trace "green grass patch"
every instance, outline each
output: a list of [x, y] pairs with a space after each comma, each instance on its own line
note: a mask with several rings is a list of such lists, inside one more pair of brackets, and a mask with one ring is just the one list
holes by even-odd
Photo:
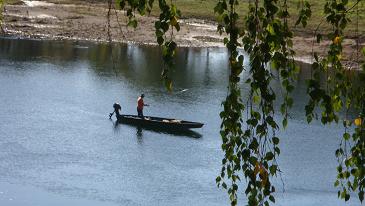
[[[288, 0], [289, 10], [291, 16], [288, 20], [289, 24], [292, 26], [293, 30], [304, 35], [312, 35], [319, 25], [319, 31], [325, 32], [332, 28], [326, 23], [325, 18], [323, 10], [326, 1], [320, 0], [313, 0], [309, 1], [311, 5], [312, 15], [311, 19], [309, 19], [307, 27], [303, 28], [301, 25], [295, 26], [295, 22], [297, 21], [299, 14], [300, 8], [297, 3], [302, 1], [300, 0]], [[182, 18], [191, 18], [204, 19], [212, 21], [216, 21], [217, 16], [214, 12], [214, 8], [218, 0], [173, 0], [174, 4], [180, 9], [182, 14]], [[358, 5], [359, 10], [358, 11], [354, 8], [351, 12], [349, 12], [352, 22], [349, 23], [347, 29], [347, 35], [353, 35], [357, 29], [359, 33], [364, 35], [365, 29], [365, 3], [363, 2]], [[244, 18], [246, 15], [248, 10], [249, 0], [240, 1], [240, 3], [238, 6], [237, 11], [240, 15], [239, 23], [241, 27], [244, 27]], [[152, 13], [152, 15], [158, 16], [158, 5], [156, 1]]]
[[[307, 27], [303, 28], [301, 25], [295, 26], [295, 22], [297, 21], [300, 9], [297, 4], [303, 0], [288, 0], [289, 10], [291, 16], [288, 21], [294, 31], [299, 35], [305, 36], [312, 35], [317, 28], [318, 27], [319, 32], [327, 32], [332, 28], [326, 23], [323, 9], [326, 1], [322, 0], [309, 0], [311, 5], [312, 15], [311, 19], [309, 19]], [[181, 11], [183, 19], [192, 18], [207, 20], [216, 22], [217, 16], [214, 12], [214, 8], [219, 0], [171, 0]], [[365, 30], [365, 3], [364, 1], [358, 4], [359, 10], [354, 9], [349, 13], [352, 21], [348, 24], [346, 36], [354, 36], [357, 31], [364, 36]], [[47, 0], [50, 2], [64, 4], [85, 4], [85, 2], [97, 6], [106, 5], [106, 0]], [[241, 28], [244, 28], [244, 19], [248, 10], [249, 0], [240, 0], [237, 8], [240, 18], [238, 23]], [[155, 0], [154, 7], [151, 14], [153, 16], [159, 16], [158, 0]], [[8, 4], [18, 4], [22, 2], [19, 0], [0, 0], [0, 2], [4, 1]], [[350, 0], [353, 5], [356, 0]], [[78, 13], [83, 14], [84, 10]]]
[[13, 5], [17, 5], [22, 4], [22, 1], [18, 0], [4, 0], [0, 1], [0, 3], [1, 5], [1, 2], [5, 2], [5, 4]]

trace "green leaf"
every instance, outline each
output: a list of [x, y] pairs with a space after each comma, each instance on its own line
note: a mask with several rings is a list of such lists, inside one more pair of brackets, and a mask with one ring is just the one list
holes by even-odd
[[362, 203], [364, 199], [364, 191], [360, 191], [358, 194], [360, 202]]
[[295, 21], [295, 26], [299, 25], [302, 20], [302, 16], [299, 16], [296, 22]]
[[223, 43], [226, 45], [229, 41], [229, 40], [226, 36], [223, 40]]
[[274, 203], [275, 203], [275, 198], [271, 195], [270, 194], [269, 199], [270, 201]]
[[164, 33], [160, 30], [159, 29], [155, 31], [156, 37], [163, 37]]
[[311, 123], [311, 122], [313, 119], [314, 118], [310, 115], [308, 115], [307, 118], [307, 123]]
[[130, 27], [136, 28], [138, 23], [137, 24], [137, 20], [133, 19], [128, 22], [127, 26], [132, 26]]
[[219, 175], [216, 179], [216, 183], [219, 183], [221, 181], [221, 177]]
[[274, 28], [270, 23], [267, 27], [268, 32], [272, 35], [275, 36], [276, 34]]
[[124, 9], [125, 7], [125, 0], [120, 0], [119, 3], [118, 7], [121, 9]]
[[273, 159], [274, 159], [274, 154], [272, 152], [268, 152], [267, 154], [266, 152], [266, 157], [265, 158], [269, 161]]
[[346, 193], [346, 191], [342, 191], [341, 194], [341, 199], [345, 199]]
[[278, 145], [279, 143], [279, 138], [277, 137], [273, 137], [272, 140], [275, 145]]
[[162, 29], [163, 29], [164, 32], [167, 32], [169, 28], [169, 24], [165, 22], [161, 22], [160, 24]]
[[350, 194], [346, 194], [344, 199], [346, 200], [344, 201], [348, 201], [350, 198]]
[[260, 96], [256, 95], [253, 96], [253, 101], [255, 104], [259, 104], [260, 102]]
[[344, 133], [343, 136], [344, 140], [346, 140], [346, 141], [350, 139], [350, 134], [348, 133]]
[[223, 3], [222, 2], [218, 2], [216, 6], [214, 8], [214, 13], [222, 14], [224, 12]]
[[179, 33], [180, 29], [180, 24], [178, 22], [175, 26], [176, 29]]
[[287, 118], [284, 118], [282, 122], [282, 123], [284, 130], [287, 126], [288, 122]]
[[177, 9], [175, 5], [173, 4], [172, 3], [171, 10], [171, 15], [176, 16], [177, 12]]
[[161, 45], [163, 44], [164, 40], [165, 39], [161, 36], [158, 36], [157, 39], [158, 44]]
[[280, 156], [280, 149], [277, 147], [275, 147], [274, 150], [278, 156], [279, 154]]
[[161, 28], [161, 22], [160, 21], [156, 21], [155, 24], [155, 29], [158, 30]]
[[250, 149], [255, 150], [257, 149], [259, 145], [255, 137], [250, 144], [249, 147]]
[[171, 92], [172, 90], [173, 85], [171, 80], [169, 79], [165, 79], [165, 86], [168, 91]]
[[[115, 0], [115, 5], [117, 9], [121, 9], [121, 4], [120, 6], [121, 0]], [[1, 6], [1, 2], [0, 0], [0, 4]]]
[[276, 174], [277, 169], [277, 165], [273, 165], [269, 167], [270, 173], [272, 175]]
[[245, 56], [241, 55], [238, 57], [238, 60], [241, 66], [242, 64], [243, 66], [244, 57]]
[[339, 180], [336, 180], [334, 184], [334, 187], [337, 187], [339, 184]]

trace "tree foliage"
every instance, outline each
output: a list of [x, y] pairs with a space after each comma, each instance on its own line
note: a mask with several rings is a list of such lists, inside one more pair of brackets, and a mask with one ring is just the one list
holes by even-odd
[[[343, 120], [344, 132], [339, 148], [335, 153], [339, 163], [337, 169], [338, 175], [334, 185], [339, 188], [338, 197], [346, 201], [350, 199], [350, 192], [356, 192], [360, 201], [364, 201], [365, 173], [365, 132], [364, 134], [365, 91], [363, 85], [365, 82], [365, 64], [360, 69], [358, 38], [356, 47], [357, 58], [354, 60], [355, 66], [345, 66], [342, 59], [343, 51], [343, 47], [342, 43], [345, 38], [345, 29], [350, 22], [349, 13], [356, 9], [358, 15], [358, 7], [361, 0], [352, 1], [344, 0], [328, 0], [324, 7], [324, 14], [327, 23], [331, 25], [332, 31], [325, 35], [330, 42], [328, 53], [326, 57], [320, 57], [314, 52], [314, 57], [315, 61], [312, 65], [312, 76], [308, 83], [307, 91], [309, 95], [309, 101], [305, 109], [308, 122], [311, 122], [316, 115], [314, 111], [315, 107], [320, 107], [322, 111], [320, 117], [322, 123], [327, 124], [333, 122], [339, 123], [340, 117], [339, 112], [345, 111], [346, 115]], [[350, 110], [357, 111], [358, 117], [354, 120], [348, 119], [348, 114]], [[320, 78], [321, 73], [325, 75], [326, 81], [325, 85], [321, 85]], [[349, 130], [355, 122], [355, 130], [351, 135]], [[317, 42], [321, 41], [320, 37]], [[365, 57], [365, 52], [362, 53]]]
[[[217, 179], [218, 186], [226, 187], [233, 206], [237, 204], [238, 181], [245, 177], [247, 181], [245, 193], [248, 197], [248, 205], [269, 205], [269, 201], [275, 202], [274, 196], [275, 188], [271, 183], [271, 177], [276, 176], [279, 169], [275, 158], [280, 154], [279, 139], [276, 135], [280, 125], [276, 122], [274, 103], [277, 97], [271, 86], [271, 81], [277, 77], [280, 78], [285, 95], [280, 109], [283, 116], [282, 126], [286, 128], [288, 119], [288, 109], [292, 106], [293, 101], [289, 94], [293, 89], [292, 80], [295, 76], [297, 69], [293, 60], [292, 40], [293, 34], [290, 30], [287, 21], [289, 17], [287, 2], [271, 1], [254, 1], [249, 4], [249, 11], [245, 19], [245, 31], [240, 31], [235, 23], [239, 17], [235, 9], [239, 2], [222, 0], [217, 3], [215, 10], [218, 14], [219, 23], [218, 30], [222, 32], [226, 32], [230, 37], [224, 41], [230, 53], [230, 67], [231, 71], [228, 97], [223, 103], [224, 109], [221, 113], [222, 122], [221, 129], [221, 134], [223, 141], [222, 148], [225, 153], [221, 175]], [[242, 102], [239, 88], [240, 74], [243, 70], [243, 55], [238, 55], [237, 46], [242, 46], [249, 56], [250, 63], [249, 75], [244, 81], [251, 88], [247, 99]], [[231, 182], [227, 187], [226, 179]], [[271, 64], [272, 70], [267, 66]]]
[[[246, 179], [246, 187], [244, 191], [248, 199], [248, 205], [268, 205], [275, 202], [274, 194], [276, 189], [271, 180], [280, 172], [276, 159], [280, 154], [280, 138], [276, 134], [282, 128], [286, 128], [288, 123], [288, 113], [293, 104], [293, 100], [290, 95], [294, 88], [293, 84], [299, 69], [294, 61], [293, 40], [294, 35], [288, 23], [290, 16], [287, 0], [250, 0], [248, 12], [244, 15], [240, 15], [237, 10], [240, 0], [218, 0], [213, 12], [217, 13], [218, 27], [218, 32], [226, 34], [224, 42], [229, 52], [229, 68], [230, 72], [227, 98], [222, 104], [223, 110], [220, 114], [222, 121], [221, 127], [222, 149], [225, 154], [222, 160], [222, 169], [220, 174], [216, 179], [217, 185], [226, 189], [232, 205], [237, 205], [238, 190], [241, 180]], [[344, 32], [350, 20], [349, 13], [357, 10], [361, 0], [327, 0], [323, 9], [325, 21], [333, 29], [327, 34], [315, 34], [318, 44], [325, 36], [331, 43], [328, 50], [327, 56], [321, 57], [313, 52], [314, 61], [312, 65], [311, 77], [307, 82], [307, 91], [309, 100], [305, 108], [308, 123], [317, 118], [316, 107], [321, 108], [320, 119], [323, 124], [334, 122], [338, 123], [342, 117], [338, 113], [345, 110], [346, 116], [342, 121], [344, 126], [343, 137], [336, 155], [339, 163], [337, 179], [334, 186], [339, 187], [338, 196], [346, 201], [350, 198], [350, 192], [357, 192], [360, 202], [364, 200], [365, 172], [365, 89], [361, 83], [365, 83], [365, 66], [359, 67], [359, 58], [355, 59], [356, 66], [348, 67], [344, 66], [342, 57], [343, 49], [342, 43], [345, 38]], [[157, 43], [161, 46], [162, 56], [166, 66], [162, 73], [164, 80], [168, 79], [167, 75], [169, 68], [173, 68], [173, 61], [176, 51], [177, 44], [173, 41], [173, 30], [180, 31], [178, 20], [181, 14], [172, 1], [158, 0], [160, 15], [155, 24]], [[121, 9], [125, 9], [129, 20], [128, 26], [137, 27], [136, 10], [141, 15], [151, 11], [155, 0], [117, 0], [116, 2]], [[299, 15], [295, 25], [306, 27], [312, 14], [311, 5], [308, 1], [300, 0], [299, 5]], [[280, 111], [276, 111], [274, 104], [277, 100], [277, 95], [271, 87], [272, 79], [280, 79], [283, 93]], [[242, 99], [241, 91], [238, 85], [242, 80], [250, 87], [247, 99]], [[245, 69], [243, 64], [244, 56], [237, 51], [241, 47], [248, 54], [250, 65]], [[350, 110], [358, 111], [358, 116], [354, 122], [347, 116]], [[243, 80], [240, 74], [245, 70], [250, 74]], [[243, 19], [243, 27], [237, 24], [239, 19]], [[166, 85], [169, 90], [172, 85], [170, 79]], [[325, 74], [325, 85], [320, 79]], [[351, 127], [355, 127], [354, 132], [350, 134]], [[356, 51], [361, 50], [357, 46]], [[281, 118], [282, 123], [277, 122]], [[280, 112], [281, 116], [276, 115]]]

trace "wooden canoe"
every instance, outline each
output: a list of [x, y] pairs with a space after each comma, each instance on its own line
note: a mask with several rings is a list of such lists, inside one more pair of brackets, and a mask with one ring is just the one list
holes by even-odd
[[204, 125], [203, 123], [180, 120], [168, 118], [156, 117], [148, 116], [144, 116], [144, 118], [139, 117], [136, 115], [118, 115], [117, 118], [119, 123], [121, 123], [139, 126], [144, 127], [148, 127], [156, 129], [167, 130], [186, 130], [194, 128], [200, 128]]

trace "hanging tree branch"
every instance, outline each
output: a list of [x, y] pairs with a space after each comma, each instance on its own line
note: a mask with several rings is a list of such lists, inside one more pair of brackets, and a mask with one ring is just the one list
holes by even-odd
[[[275, 188], [270, 180], [280, 172], [276, 159], [280, 155], [279, 142], [280, 138], [275, 135], [281, 128], [276, 122], [274, 103], [276, 99], [276, 95], [270, 85], [277, 73], [281, 83], [284, 97], [280, 109], [282, 116], [282, 128], [287, 126], [289, 117], [288, 113], [293, 104], [293, 100], [290, 95], [294, 88], [292, 83], [296, 77], [298, 70], [293, 58], [295, 54], [292, 48], [292, 41], [293, 35], [287, 21], [290, 17], [287, 0], [257, 0], [249, 1], [249, 10], [244, 20], [244, 29], [240, 29], [237, 25], [237, 21], [240, 17], [236, 10], [240, 2], [236, 0], [219, 0], [213, 11], [218, 14], [218, 32], [229, 35], [223, 40], [229, 52], [229, 68], [230, 72], [227, 97], [223, 104], [223, 110], [220, 114], [222, 121], [221, 128], [222, 148], [225, 154], [222, 160], [222, 167], [221, 174], [216, 178], [217, 184], [227, 190], [232, 205], [236, 205], [241, 178], [247, 181], [245, 192], [248, 198], [248, 205], [269, 205], [269, 201], [275, 202], [274, 194]], [[333, 30], [328, 36], [331, 43], [327, 57], [321, 59], [314, 53], [314, 61], [307, 90], [310, 97], [309, 101], [305, 109], [308, 122], [317, 117], [314, 111], [315, 107], [320, 106], [324, 109], [321, 116], [321, 121], [325, 124], [339, 121], [338, 113], [345, 104], [348, 111], [351, 105], [357, 105], [363, 111], [355, 121], [356, 128], [352, 138], [354, 145], [348, 143], [350, 136], [347, 128], [352, 125], [346, 121], [344, 139], [340, 145], [346, 147], [335, 152], [339, 160], [344, 160], [345, 171], [341, 165], [338, 168], [339, 176], [337, 185], [341, 185], [340, 197], [349, 200], [349, 191], [358, 191], [359, 199], [363, 201], [364, 191], [364, 145], [365, 93], [363, 88], [353, 89], [355, 87], [345, 73], [346, 70], [341, 62], [342, 44], [345, 29], [349, 21], [347, 14], [359, 5], [359, 0], [348, 8], [349, 0], [328, 0], [324, 6], [325, 20], [332, 26]], [[155, 23], [157, 43], [160, 45], [165, 66], [162, 73], [167, 88], [171, 90], [172, 84], [168, 77], [168, 72], [173, 68], [177, 45], [173, 40], [175, 28], [178, 32], [180, 28], [178, 21], [180, 14], [172, 0], [168, 3], [164, 0], [157, 0], [161, 12], [158, 19]], [[117, 4], [126, 11], [129, 26], [136, 27], [137, 22], [135, 11], [144, 16], [145, 10], [150, 13], [154, 0], [117, 0]], [[241, 80], [241, 74], [244, 69], [243, 62], [244, 56], [237, 51], [241, 45], [249, 56], [250, 67], [246, 68], [249, 74], [245, 81], [250, 89], [247, 100], [243, 102], [239, 84]], [[301, 1], [301, 8], [296, 25], [306, 26], [311, 15], [311, 4], [307, 1]], [[322, 88], [320, 77], [321, 73], [327, 74], [326, 88]], [[365, 82], [365, 75], [359, 73], [360, 80]], [[317, 42], [321, 42], [322, 36], [317, 34]], [[346, 155], [348, 146], [350, 146], [351, 155]], [[169, 38], [165, 35], [170, 30]], [[333, 68], [333, 72], [329, 72], [329, 68]], [[322, 23], [316, 29], [316, 34]], [[342, 98], [346, 96], [346, 103]], [[266, 66], [270, 64], [271, 68]]]

